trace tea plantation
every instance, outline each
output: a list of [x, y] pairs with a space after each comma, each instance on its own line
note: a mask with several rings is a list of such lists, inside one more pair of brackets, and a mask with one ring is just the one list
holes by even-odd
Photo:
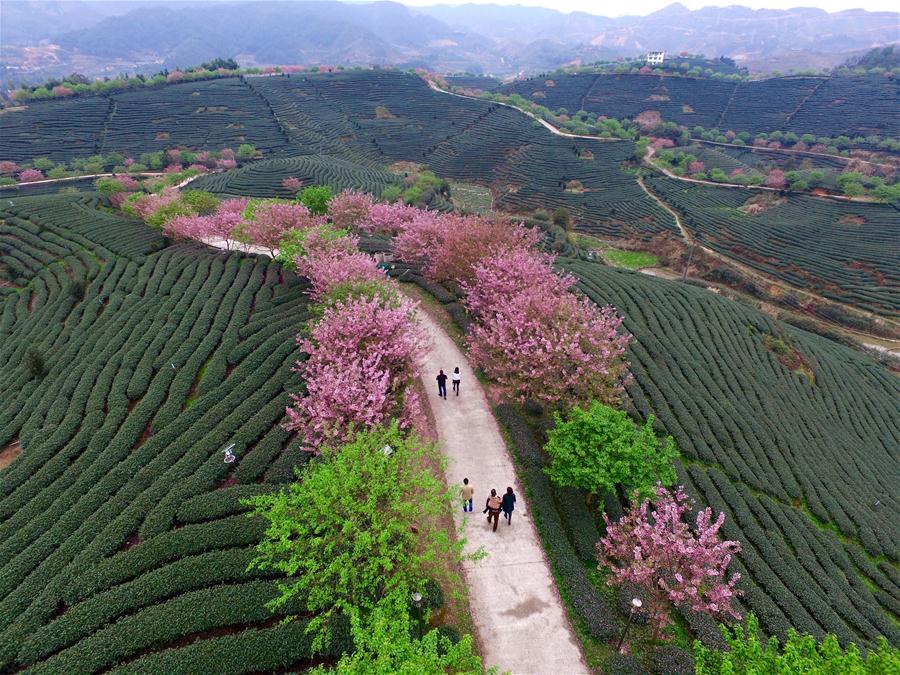
[[[291, 467], [305, 459], [278, 425], [284, 413], [296, 350], [292, 339], [307, 318], [305, 288], [267, 258], [223, 253], [198, 245], [171, 245], [141, 223], [98, 212], [90, 196], [58, 195], [4, 200], [0, 220], [0, 453], [23, 452], [0, 476], [0, 672], [100, 672], [118, 665], [128, 672], [220, 672], [269, 671], [309, 663], [310, 645], [305, 618], [283, 627], [264, 605], [275, 595], [275, 578], [245, 571], [262, 533], [262, 522], [246, 518], [238, 500], [293, 478]], [[232, 444], [237, 463], [224, 464], [223, 449]]]
[[493, 188], [499, 208], [510, 211], [531, 211], [538, 208], [567, 207], [585, 229], [606, 234], [620, 233], [626, 229], [645, 233], [675, 228], [670, 215], [647, 198], [625, 167], [635, 151], [631, 142], [599, 143], [555, 136], [510, 107], [433, 92], [420, 78], [396, 73], [377, 72], [247, 79], [249, 84], [268, 101], [295, 144], [317, 154], [338, 154], [362, 163], [389, 164], [400, 160], [424, 163], [442, 177], [482, 183]]
[[691, 184], [663, 177], [647, 180], [647, 186], [681, 213], [684, 226], [704, 244], [741, 262], [789, 283], [830, 298], [886, 316], [900, 316], [900, 249], [897, 245], [897, 227], [900, 211], [891, 205], [867, 203], [848, 203], [802, 195], [792, 194], [769, 205], [761, 213], [749, 214], [741, 209], [752, 195], [743, 189]]
[[[629, 350], [634, 380], [628, 390], [635, 409], [644, 417], [652, 412], [676, 441], [684, 459], [678, 475], [699, 501], [727, 514], [723, 535], [744, 544], [734, 568], [742, 574], [743, 605], [757, 613], [766, 632], [783, 636], [789, 626], [819, 635], [832, 631], [844, 642], [870, 644], [879, 633], [900, 646], [900, 572], [900, 536], [897, 451], [900, 446], [900, 380], [881, 366], [853, 350], [789, 326], [701, 288], [669, 282], [584, 261], [564, 260], [562, 266], [577, 276], [580, 289], [599, 304], [613, 303], [624, 314], [626, 327], [635, 337]], [[804, 366], [793, 373], [771, 348], [774, 343], [801, 359]]]
[[691, 127], [696, 126], [754, 133], [778, 130], [800, 134], [811, 133], [823, 136], [900, 136], [900, 120], [896, 104], [900, 91], [900, 81], [876, 75], [845, 77], [782, 77], [756, 81], [732, 81], [636, 74], [582, 74], [552, 75], [527, 79], [500, 87], [495, 91], [506, 94], [515, 93], [551, 109], [565, 108], [571, 113], [581, 110], [619, 119], [632, 118], [647, 110], [657, 110], [665, 120]]
[[0, 158], [19, 162], [45, 156], [55, 161], [68, 161], [100, 153], [120, 152], [135, 157], [145, 152], [152, 152], [178, 146], [212, 150], [252, 143], [267, 156], [287, 148], [286, 138], [264, 102], [238, 78], [224, 78], [215, 80], [192, 82], [106, 96], [90, 96], [60, 101], [34, 102], [22, 110], [13, 109], [0, 115]]

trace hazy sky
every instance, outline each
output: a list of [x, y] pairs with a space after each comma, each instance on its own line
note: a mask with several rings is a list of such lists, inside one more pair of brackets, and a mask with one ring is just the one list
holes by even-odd
[[[583, 11], [604, 16], [637, 15], [646, 15], [670, 4], [675, 0], [632, 0], [628, 2], [603, 2], [596, 0], [497, 0], [469, 0], [479, 4], [524, 5], [548, 7], [564, 12]], [[820, 8], [830, 12], [859, 8], [871, 11], [897, 11], [897, 0], [749, 0], [745, 1], [735, 0], [708, 1], [700, 0], [681, 0], [691, 10], [713, 5], [718, 6], [740, 5], [755, 8], [785, 9], [799, 6]], [[398, 0], [404, 4], [416, 6], [439, 4], [465, 4], [465, 2], [444, 2], [440, 0]], [[898, 27], [898, 40], [900, 40], [900, 27]]]

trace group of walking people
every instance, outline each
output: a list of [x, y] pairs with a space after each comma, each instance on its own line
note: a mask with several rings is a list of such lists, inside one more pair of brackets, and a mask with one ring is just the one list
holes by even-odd
[[[436, 378], [438, 385], [439, 398], [447, 399], [447, 391], [446, 384], [448, 377], [441, 368]], [[455, 367], [451, 377], [453, 390], [458, 397], [461, 378], [459, 367]]]
[[[506, 492], [502, 497], [498, 495], [496, 489], [491, 489], [490, 494], [487, 498], [483, 514], [487, 514], [487, 522], [493, 525], [494, 532], [497, 528], [501, 511], [510, 526], [512, 515], [515, 507], [516, 497], [512, 487], [507, 487]], [[463, 501], [463, 512], [473, 512], [474, 487], [469, 484], [469, 478], [465, 477], [459, 491]]]
[[[512, 487], [507, 487], [506, 493], [502, 497], [498, 495], [496, 489], [491, 489], [490, 494], [487, 498], [483, 512], [487, 517], [488, 524], [493, 524], [493, 531], [497, 531], [497, 528], [501, 511], [510, 526], [516, 498]], [[464, 512], [473, 512], [474, 487], [470, 485], [467, 476], [460, 487], [460, 495], [462, 499]], [[448, 377], [441, 368], [436, 378], [438, 385], [438, 392], [439, 398], [447, 399], [447, 391], [446, 384]], [[451, 376], [453, 391], [458, 397], [461, 378], [459, 367], [455, 367]]]

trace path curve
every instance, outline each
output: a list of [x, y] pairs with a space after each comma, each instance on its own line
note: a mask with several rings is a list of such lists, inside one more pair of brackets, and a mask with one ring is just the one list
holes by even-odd
[[[431, 347], [420, 363], [422, 381], [427, 391], [441, 450], [448, 460], [447, 479], [454, 486], [467, 476], [475, 489], [474, 514], [463, 514], [460, 501], [453, 514], [456, 528], [467, 540], [467, 552], [483, 547], [488, 555], [484, 560], [463, 564], [472, 614], [485, 665], [518, 674], [551, 675], [589, 673], [542, 549], [524, 492], [517, 480], [514, 465], [484, 392], [461, 350], [432, 317], [420, 310], [422, 326], [431, 339]], [[503, 493], [508, 485], [515, 489], [517, 500], [511, 527], [501, 517], [497, 532], [493, 532], [481, 512], [490, 489]], [[435, 378], [440, 368], [449, 375], [457, 365], [460, 369], [462, 380], [460, 397], [455, 397], [451, 387], [446, 402], [438, 397]]]
[[[775, 279], [758, 270], [731, 258], [703, 244], [691, 234], [685, 226], [679, 212], [648, 188], [642, 178], [638, 176], [636, 180], [645, 193], [673, 216], [686, 245], [695, 246], [707, 254], [739, 270], [744, 274], [754, 280], [769, 284], [774, 283], [821, 302], [842, 307], [861, 316], [873, 319], [879, 319], [892, 326], [897, 323], [890, 319], [836, 300], [829, 299], [805, 289], [793, 285], [779, 279]], [[868, 338], [900, 345], [900, 341], [853, 330], [841, 324], [819, 317], [814, 317], [818, 320], [852, 334]]]
[[[552, 133], [556, 135], [568, 138], [576, 138], [585, 139], [602, 143], [615, 142], [620, 142], [625, 139], [613, 138], [606, 138], [594, 136], [574, 134], [562, 131], [546, 120], [530, 112], [512, 104], [492, 100], [488, 102], [495, 105], [504, 106], [515, 110], [539, 122], [544, 127]], [[433, 90], [440, 93], [470, 100], [484, 101], [483, 99], [465, 95], [443, 89], [430, 80], [426, 80], [429, 87]]]

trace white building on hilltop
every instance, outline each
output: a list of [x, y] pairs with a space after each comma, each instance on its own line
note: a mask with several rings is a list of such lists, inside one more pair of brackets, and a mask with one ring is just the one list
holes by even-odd
[[664, 61], [665, 53], [664, 51], [652, 51], [647, 53], [646, 60], [647, 65], [662, 65]]

